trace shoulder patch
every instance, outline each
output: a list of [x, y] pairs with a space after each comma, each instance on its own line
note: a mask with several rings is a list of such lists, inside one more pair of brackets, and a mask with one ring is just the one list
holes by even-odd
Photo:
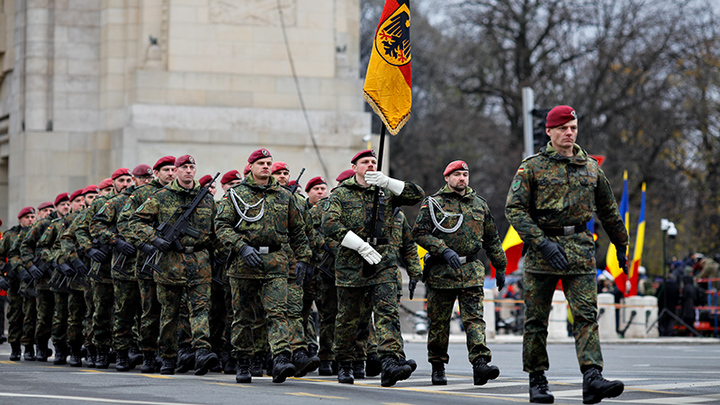
[[515, 179], [512, 183], [512, 187], [511, 185], [512, 191], [516, 191], [520, 188], [521, 184], [521, 180], [519, 179]]
[[324, 211], [328, 211], [330, 207], [330, 199], [328, 199], [324, 202], [323, 209]]
[[218, 207], [216, 215], [221, 215], [224, 210], [224, 208], [225, 204], [219, 204], [219, 207]]

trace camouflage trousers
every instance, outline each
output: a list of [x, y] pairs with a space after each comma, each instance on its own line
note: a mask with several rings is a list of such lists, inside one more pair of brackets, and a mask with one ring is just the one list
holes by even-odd
[[[157, 290], [158, 300], [161, 306], [159, 344], [160, 356], [165, 359], [173, 358], [177, 356], [179, 345], [178, 330], [181, 308], [184, 305], [189, 308], [189, 320], [192, 337], [192, 348], [197, 349], [203, 348], [210, 349], [209, 336], [209, 328], [210, 284], [206, 283], [191, 285], [170, 285], [157, 283]], [[188, 299], [183, 300], [184, 293]]]
[[395, 282], [361, 287], [337, 287], [338, 313], [336, 320], [336, 332], [334, 346], [337, 362], [359, 360], [357, 352], [358, 340], [367, 334], [367, 330], [371, 317], [367, 310], [363, 311], [363, 302], [365, 294], [369, 294], [372, 310], [375, 316], [376, 335], [378, 346], [378, 353], [380, 357], [391, 356], [400, 357], [403, 353], [403, 342], [401, 334], [399, 316], [399, 304], [397, 298], [397, 286]]
[[69, 293], [61, 292], [55, 292], [54, 300], [55, 302], [51, 333], [52, 337], [53, 345], [63, 345], [71, 342], [82, 341], [85, 335], [83, 333], [83, 323], [86, 311], [86, 304], [84, 295], [84, 291], [71, 289]]
[[92, 342], [99, 349], [109, 350], [112, 344], [112, 340], [114, 300], [114, 288], [112, 283], [99, 282], [92, 279], [91, 286], [94, 306], [94, 310], [92, 318]]
[[38, 295], [37, 300], [37, 310], [36, 341], [46, 341], [50, 338], [52, 329], [52, 324], [55, 302], [55, 297], [53, 292], [48, 288], [38, 288], [37, 291]]
[[138, 278], [141, 308], [140, 327], [140, 337], [139, 346], [142, 351], [151, 351], [156, 352], [158, 348], [158, 344], [160, 324], [160, 304], [157, 298], [156, 282], [152, 279]]
[[23, 314], [23, 330], [21, 342], [24, 345], [35, 345], [35, 340], [37, 317], [36, 297], [23, 297], [23, 306], [22, 310]]
[[313, 315], [313, 305], [317, 298], [317, 289], [314, 285], [314, 282], [312, 287], [304, 287], [303, 292], [302, 308], [301, 312], [303, 329], [304, 329], [306, 344], [309, 345], [315, 345], [317, 349], [318, 341], [318, 333], [315, 318]]
[[603, 368], [603, 362], [599, 339], [597, 319], [597, 291], [596, 278], [595, 274], [559, 276], [544, 274], [538, 274], [526, 272], [524, 276], [525, 293], [524, 298], [526, 309], [525, 329], [523, 337], [523, 369], [527, 372], [543, 371], [549, 369], [549, 361], [547, 351], [548, 320], [551, 309], [553, 295], [558, 282], [562, 281], [563, 288], [573, 317], [573, 334], [575, 341], [576, 352], [581, 372], [591, 367]]
[[334, 348], [333, 350], [335, 331], [335, 325], [338, 305], [337, 298], [337, 293], [334, 280], [321, 275], [318, 281], [318, 292], [316, 302], [319, 315], [319, 350], [318, 355], [321, 360], [328, 361], [334, 359]]
[[303, 323], [303, 295], [304, 291], [302, 286], [297, 286], [293, 279], [288, 279], [288, 285], [287, 308], [287, 322], [290, 334], [289, 335], [289, 342], [292, 352], [301, 349], [307, 350], [308, 346], [305, 335], [305, 331]]
[[365, 360], [370, 353], [377, 354], [378, 345], [375, 332], [374, 317], [372, 310], [372, 299], [370, 294], [366, 292], [363, 298], [361, 309], [361, 319], [368, 319], [366, 324], [361, 323], [359, 327], [361, 331], [358, 335], [358, 340], [355, 347], [357, 360]]
[[471, 288], [447, 289], [428, 288], [427, 301], [427, 313], [430, 320], [429, 325], [427, 349], [428, 353], [428, 362], [433, 363], [448, 363], [449, 359], [448, 350], [450, 324], [455, 300], [458, 300], [462, 325], [466, 334], [466, 343], [468, 351], [468, 358], [471, 363], [480, 357], [491, 360], [491, 352], [486, 343], [486, 324], [483, 318], [483, 287], [469, 287]]
[[211, 300], [209, 316], [210, 334], [210, 341], [213, 353], [219, 353], [225, 350], [231, 350], [226, 339], [226, 334], [228, 322], [228, 310], [225, 285], [220, 285], [216, 283], [212, 283], [211, 288]]
[[9, 300], [7, 311], [8, 325], [8, 341], [11, 343], [20, 343], [22, 338], [24, 315], [23, 313], [24, 297], [13, 291], [17, 291], [19, 287], [19, 283], [15, 280], [10, 281], [11, 288], [7, 295]]
[[93, 325], [94, 305], [92, 288], [88, 287], [83, 292], [85, 304], [85, 313], [83, 321], [83, 333], [85, 338], [84, 345], [89, 347], [92, 346], [94, 347], [93, 338]]
[[[181, 304], [179, 311], [178, 326], [177, 328], [178, 332], [178, 347], [181, 349], [188, 349], [192, 347], [193, 338], [192, 335], [192, 327], [190, 321], [190, 309], [188, 301], [187, 289], [182, 293]], [[210, 298], [208, 298], [208, 326], [210, 319]], [[209, 335], [209, 325], [208, 327], [208, 337]]]
[[113, 345], [116, 350], [129, 350], [137, 339], [137, 337], [134, 331], [138, 330], [138, 322], [141, 311], [140, 294], [139, 286], [137, 280], [126, 280], [114, 279], [113, 282], [115, 302], [114, 311]]
[[290, 335], [287, 317], [287, 308], [288, 286], [287, 279], [283, 278], [259, 279], [246, 279], [230, 278], [230, 282], [233, 301], [233, 316], [232, 333], [233, 354], [237, 359], [248, 358], [254, 354], [263, 352], [256, 346], [262, 342], [255, 342], [256, 332], [261, 333], [258, 323], [263, 317], [263, 313], [258, 308], [264, 308], [264, 318], [267, 325], [267, 340], [273, 357], [283, 352], [291, 352], [289, 341]]

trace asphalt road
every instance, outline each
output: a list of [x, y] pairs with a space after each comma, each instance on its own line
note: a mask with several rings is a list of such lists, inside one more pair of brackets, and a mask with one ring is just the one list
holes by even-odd
[[[517, 343], [491, 343], [493, 362], [501, 368], [500, 377], [484, 386], [472, 386], [472, 375], [464, 344], [450, 344], [451, 361], [447, 369], [449, 384], [443, 387], [430, 385], [430, 365], [426, 362], [424, 343], [407, 343], [406, 350], [408, 357], [417, 359], [419, 367], [409, 380], [401, 381], [393, 388], [381, 388], [379, 377], [357, 380], [354, 385], [338, 384], [335, 377], [320, 377], [313, 373], [303, 378], [289, 379], [284, 384], [272, 384], [270, 377], [254, 378], [251, 384], [237, 385], [233, 376], [213, 373], [200, 377], [189, 374], [171, 376], [147, 375], [135, 370], [128, 373], [53, 365], [49, 363], [7, 361], [9, 348], [7, 343], [0, 346], [0, 404], [149, 404], [315, 404], [319, 403], [356, 404], [437, 404], [442, 401], [463, 404], [528, 403], [527, 375], [521, 368], [521, 345]], [[664, 344], [603, 344], [606, 378], [623, 380], [626, 386], [624, 394], [618, 398], [606, 399], [603, 403], [690, 404], [720, 404], [720, 344], [676, 344], [670, 341]], [[550, 344], [551, 368], [547, 374], [557, 404], [582, 404], [582, 380], [577, 364], [573, 344]]]

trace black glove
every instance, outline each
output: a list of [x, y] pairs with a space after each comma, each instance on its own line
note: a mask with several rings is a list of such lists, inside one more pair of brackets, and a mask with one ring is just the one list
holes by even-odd
[[166, 253], [170, 250], [170, 246], [171, 246], [170, 242], [165, 239], [160, 237], [156, 237], [152, 242], [152, 245], [161, 251], [165, 253]]
[[314, 275], [313, 267], [302, 261], [298, 261], [295, 267], [296, 281], [296, 285], [301, 286], [305, 281], [309, 281]]
[[137, 251], [135, 247], [131, 244], [122, 239], [117, 239], [115, 243], [115, 249], [119, 251], [122, 254], [126, 256], [131, 257], [135, 255]]
[[23, 269], [18, 272], [18, 276], [21, 282], [28, 283], [32, 281], [33, 279], [29, 272], [27, 270]]
[[627, 257], [626, 253], [628, 248], [624, 245], [615, 245], [616, 247], [617, 259], [620, 267], [626, 275], [628, 274]]
[[414, 293], [418, 283], [418, 279], [410, 279], [408, 286], [409, 294], [409, 299], [413, 301]]
[[38, 279], [42, 278], [43, 274], [43, 273], [37, 266], [33, 264], [27, 269], [28, 272], [33, 279]]
[[73, 268], [77, 271], [82, 273], [83, 274], [87, 274], [90, 272], [89, 271], [83, 262], [79, 259], [76, 259], [71, 262]]
[[496, 283], [498, 291], [502, 290], [504, 288], [506, 280], [505, 277], [505, 275], [502, 275], [496, 274]]
[[546, 239], [538, 246], [542, 254], [552, 267], [559, 270], [564, 270], [568, 268], [568, 263], [565, 250], [557, 243]]
[[0, 290], [4, 290], [6, 291], [10, 290], [11, 287], [8, 281], [5, 277], [0, 277]]
[[461, 265], [459, 257], [457, 253], [453, 250], [449, 248], [446, 248], [442, 253], [443, 257], [448, 264], [454, 269], [460, 269]]
[[151, 255], [157, 251], [157, 250], [154, 246], [141, 242], [138, 249], [147, 255]]
[[91, 259], [96, 262], [101, 263], [105, 262], [107, 259], [107, 254], [103, 251], [99, 249], [92, 247], [94, 248], [91, 248], [86, 251], [85, 255]]
[[74, 276], [76, 272], [68, 263], [63, 263], [58, 265], [58, 269], [61, 273], [62, 274], [67, 277], [70, 278], [74, 277]]
[[241, 256], [245, 263], [252, 267], [258, 267], [262, 264], [262, 260], [258, 251], [254, 248], [247, 244], [245, 244], [241, 247], [239, 252]]

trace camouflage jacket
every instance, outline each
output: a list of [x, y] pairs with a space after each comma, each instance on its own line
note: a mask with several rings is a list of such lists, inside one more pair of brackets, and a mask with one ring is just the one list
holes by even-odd
[[71, 261], [78, 259], [82, 261], [96, 274], [100, 277], [102, 283], [112, 283], [110, 271], [111, 264], [109, 260], [102, 263], [97, 263], [90, 259], [85, 260], [85, 252], [93, 247], [97, 247], [100, 245], [90, 234], [89, 228], [93, 217], [114, 194], [109, 194], [105, 196], [99, 196], [94, 199], [90, 207], [79, 212], [76, 217], [72, 219], [67, 227], [60, 237], [61, 255], [66, 257]]
[[[433, 288], [461, 288], [483, 286], [485, 274], [484, 266], [481, 260], [477, 260], [463, 264], [459, 270], [454, 269], [442, 258], [442, 252], [449, 247], [462, 257], [479, 253], [481, 249], [485, 249], [487, 255], [499, 274], [504, 275], [507, 264], [507, 260], [498, 233], [495, 221], [485, 200], [469, 187], [463, 196], [453, 191], [446, 185], [433, 195], [424, 201], [418, 213], [413, 233], [418, 244], [427, 250], [434, 257], [433, 264], [427, 269], [426, 278], [427, 285]], [[436, 220], [444, 228], [454, 228], [460, 217], [451, 216], [445, 217], [443, 213], [451, 214], [462, 214], [462, 223], [458, 229], [451, 233], [446, 233], [437, 228], [432, 219], [431, 209], [433, 210]], [[432, 205], [430, 198], [437, 202], [440, 206]]]
[[[579, 146], [575, 145], [575, 156], [570, 158], [561, 155], [548, 143], [547, 147], [539, 153], [524, 159], [514, 177], [506, 201], [506, 217], [524, 242], [526, 251], [524, 262], [526, 271], [535, 273], [566, 274], [594, 274], [596, 270], [594, 241], [590, 232], [586, 231], [566, 236], [547, 236], [541, 228], [585, 225], [596, 213], [613, 244], [628, 245], [628, 236], [609, 182], [595, 159], [591, 157]], [[567, 270], [556, 270], [544, 259], [538, 247], [545, 239], [559, 243], [565, 250], [569, 264]]]
[[[43, 234], [53, 221], [59, 217], [57, 212], [53, 211], [51, 214], [35, 223], [23, 240], [20, 246], [20, 257], [26, 268], [33, 264], [36, 257], [41, 260], [39, 252], [37, 251], [38, 244]], [[47, 287], [47, 282], [50, 278], [51, 274], [45, 274], [37, 283], [38, 288], [43, 288]], [[50, 266], [50, 261], [45, 263]]]
[[[98, 210], [89, 222], [89, 231], [90, 235], [98, 244], [111, 246], [115, 244], [120, 235], [116, 225], [122, 209], [128, 198], [134, 191], [135, 187], [131, 186], [122, 192], [114, 195], [106, 200], [105, 204]], [[126, 280], [136, 280], [135, 274], [136, 256], [126, 257], [113, 248], [112, 250], [111, 269], [111, 276], [113, 279]], [[118, 270], [121, 269], [125, 274]]]
[[17, 236], [13, 240], [10, 246], [10, 250], [8, 253], [8, 260], [16, 273], [20, 271], [25, 269], [26, 267], [22, 260], [21, 261], [20, 248], [22, 242], [29, 232], [33, 226], [29, 226], [27, 227], [21, 227], [21, 229]]
[[[187, 253], [171, 250], [166, 253], [158, 252], [154, 263], [159, 267], [159, 271], [154, 273], [154, 280], [158, 283], [172, 285], [190, 285], [209, 284], [211, 280], [211, 267], [208, 249], [212, 247], [215, 237], [213, 219], [216, 213], [216, 206], [212, 195], [208, 193], [189, 217], [189, 223], [188, 232], [179, 238], [179, 243], [185, 248], [194, 248], [193, 253]], [[191, 203], [200, 190], [200, 184], [195, 180], [193, 190], [185, 189], [176, 180], [155, 193], [136, 209], [131, 218], [129, 228], [139, 241], [150, 245], [155, 238], [160, 236], [157, 229], [162, 223], [174, 224], [184, 211], [184, 207]]]
[[[84, 208], [80, 210], [70, 213], [63, 218], [59, 218], [53, 221], [48, 229], [49, 233], [46, 231], [41, 238], [40, 245], [47, 242], [42, 240], [46, 234], [55, 239], [51, 246], [51, 255], [57, 264], [66, 263], [70, 263], [76, 259], [80, 258], [77, 251], [78, 247], [75, 243], [76, 232], [75, 234], [76, 225], [88, 209]], [[74, 290], [83, 290], [83, 286], [81, 285], [79, 280], [70, 283], [69, 287]], [[86, 267], [89, 264], [85, 263]]]
[[[164, 187], [157, 179], [153, 179], [150, 183], [134, 188], [133, 192], [126, 200], [117, 220], [117, 230], [123, 238], [137, 248], [139, 248], [141, 241], [138, 236], [133, 233], [130, 224], [130, 220], [133, 214], [140, 205], [151, 197], [151, 196]], [[135, 275], [141, 279], [153, 279], [152, 272], [146, 274], [140, 272], [148, 256], [138, 249], [136, 261]]]
[[[418, 254], [418, 250], [412, 234], [412, 230], [402, 209], [398, 207], [394, 213], [392, 235], [389, 243], [398, 251], [398, 256], [400, 264], [406, 271], [410, 279], [420, 279], [422, 275], [422, 271]], [[401, 284], [401, 275], [398, 268], [398, 280]]]
[[36, 246], [35, 253], [40, 259], [49, 264], [56, 260], [58, 252], [53, 249], [55, 243], [58, 239], [62, 231], [65, 227], [65, 219], [73, 213], [68, 213], [66, 216], [53, 219], [44, 230]]
[[[398, 251], [389, 244], [381, 244], [374, 248], [383, 256], [379, 265], [371, 266], [355, 251], [344, 247], [340, 245], [348, 231], [352, 231], [365, 241], [370, 235], [371, 218], [373, 208], [375, 187], [365, 187], [357, 183], [355, 176], [343, 182], [337, 187], [324, 204], [322, 231], [328, 238], [332, 238], [338, 243], [335, 263], [336, 275], [336, 285], [343, 287], [359, 287], [384, 283], [393, 283], [397, 281]], [[405, 186], [401, 195], [395, 196], [388, 190], [382, 190], [381, 197], [385, 201], [384, 210], [378, 210], [378, 220], [382, 219], [382, 229], [384, 234], [375, 237], [390, 239], [394, 223], [393, 214], [395, 208], [404, 205], [413, 205], [421, 201], [424, 196], [424, 192], [422, 188], [412, 182], [405, 182]], [[372, 274], [367, 277], [363, 274], [363, 266], [369, 266]]]
[[9, 266], [5, 267], [7, 276], [12, 279], [16, 278], [16, 274], [19, 269], [15, 268], [13, 261], [9, 260], [12, 247], [21, 232], [22, 228], [18, 225], [9, 229], [2, 234], [2, 238], [0, 238], [0, 265], [10, 264]]
[[[294, 254], [294, 259], [309, 263], [312, 255], [308, 243], [302, 210], [297, 204], [296, 199], [271, 176], [268, 185], [259, 185], [254, 179], [251, 173], [243, 182], [228, 191], [228, 196], [221, 201], [215, 221], [218, 238], [226, 250], [232, 252], [236, 256], [229, 265], [228, 276], [238, 278], [262, 279], [288, 276], [291, 259], [289, 255]], [[254, 268], [247, 265], [237, 253], [245, 243], [256, 248], [268, 246], [270, 253], [261, 255], [263, 263], [261, 268]], [[263, 216], [254, 222], [249, 222], [241, 218], [237, 210], [245, 210], [243, 203], [254, 207], [247, 210], [244, 215], [251, 218], [258, 216], [263, 209]]]

